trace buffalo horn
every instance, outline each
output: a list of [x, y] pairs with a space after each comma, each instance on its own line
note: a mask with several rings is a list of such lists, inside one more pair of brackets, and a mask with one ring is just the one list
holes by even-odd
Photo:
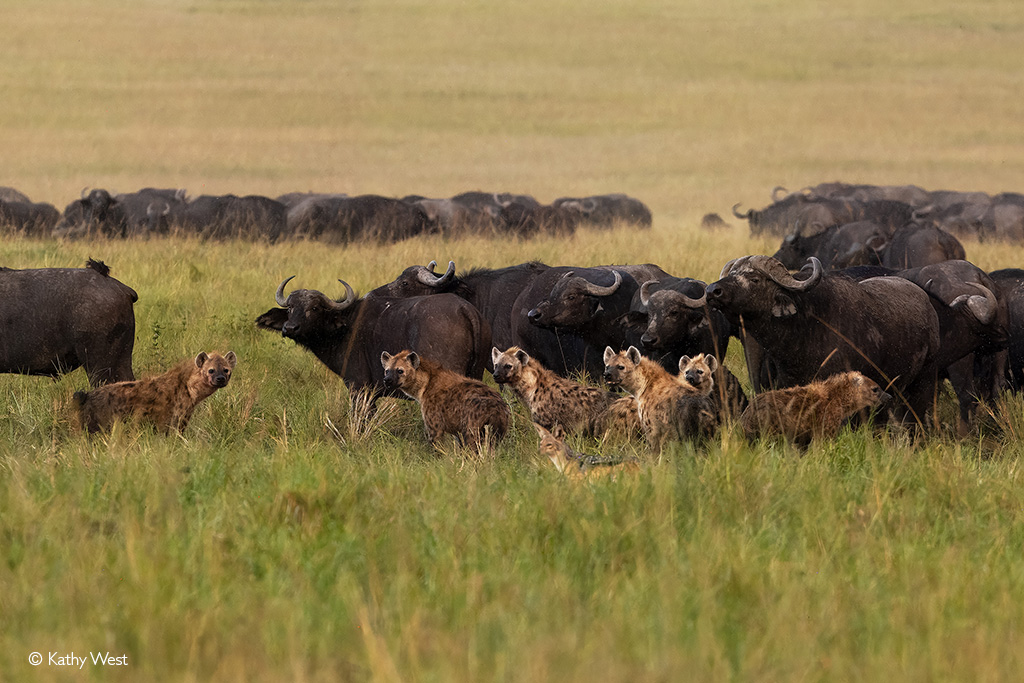
[[287, 278], [281, 282], [275, 294], [275, 299], [276, 303], [280, 306], [287, 306], [287, 301], [284, 295], [284, 289], [286, 285], [289, 281], [295, 277], [294, 275]]
[[346, 310], [356, 299], [355, 293], [351, 286], [346, 282], [340, 279], [337, 280], [344, 285], [346, 292], [345, 300], [335, 302], [333, 306], [336, 310]]
[[997, 298], [991, 290], [981, 284], [975, 283], [965, 283], [981, 291], [982, 295], [968, 295], [964, 294], [957, 297], [951, 302], [950, 306], [956, 305], [966, 301], [967, 308], [980, 323], [986, 325], [992, 322], [995, 316], [997, 307]]
[[615, 279], [614, 284], [607, 286], [598, 286], [582, 278], [584, 283], [586, 293], [593, 296], [608, 296], [614, 293], [619, 287], [622, 281], [622, 275], [617, 271], [612, 271]]
[[740, 214], [737, 210], [741, 203], [737, 203], [732, 207], [732, 211], [735, 217], [742, 219], [750, 219], [753, 213], [753, 209], [748, 210], [747, 214]]
[[650, 287], [659, 283], [659, 281], [655, 280], [651, 280], [643, 283], [640, 288], [639, 293], [641, 304], [645, 307], [649, 306], [650, 291]]
[[423, 284], [430, 287], [439, 287], [448, 283], [454, 275], [455, 271], [455, 266], [454, 261], [449, 261], [447, 270], [443, 276], [437, 276], [433, 271], [437, 261], [432, 261], [425, 267], [421, 267], [418, 272], [417, 279]]
[[780, 202], [779, 195], [780, 192], [788, 194], [788, 190], [782, 186], [776, 186], [772, 192], [772, 198], [773, 202]]
[[807, 280], [800, 281], [793, 277], [783, 265], [773, 257], [757, 257], [750, 265], [763, 272], [775, 282], [784, 288], [791, 291], [806, 291], [818, 284], [821, 278], [823, 271], [820, 261], [815, 257], [809, 257], [809, 264], [812, 268], [811, 276]]

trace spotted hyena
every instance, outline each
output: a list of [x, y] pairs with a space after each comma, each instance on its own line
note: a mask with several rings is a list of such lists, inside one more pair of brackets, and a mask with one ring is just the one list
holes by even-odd
[[155, 425], [161, 432], [184, 431], [197, 405], [228, 383], [237, 360], [233, 351], [226, 354], [200, 352], [194, 359], [182, 361], [163, 374], [138, 380], [113, 383], [88, 391], [75, 392], [74, 397], [82, 427], [91, 433], [108, 429], [116, 419], [131, 419]]
[[710, 396], [692, 394], [678, 382], [674, 376], [657, 363], [643, 356], [636, 347], [632, 346], [625, 351], [617, 352], [608, 346], [604, 353], [605, 370], [604, 378], [611, 385], [617, 385], [636, 396], [640, 424], [647, 439], [652, 446], [661, 447], [668, 441], [675, 440], [697, 439], [711, 434], [718, 420], [714, 405]]
[[718, 368], [718, 361], [714, 355], [701, 353], [691, 358], [684, 355], [679, 360], [678, 364], [679, 372], [676, 377], [678, 382], [689, 394], [706, 396], [710, 396], [714, 387], [714, 381], [715, 373]]
[[607, 476], [614, 478], [621, 473], [632, 473], [640, 470], [639, 462], [634, 458], [611, 456], [593, 456], [580, 454], [569, 447], [564, 440], [564, 431], [557, 425], [550, 431], [535, 421], [534, 426], [540, 438], [539, 449], [542, 455], [546, 455], [560, 472], [574, 480], [583, 480]]
[[514, 346], [502, 352], [496, 347], [492, 349], [493, 375], [496, 383], [510, 386], [530, 412], [531, 420], [549, 429], [558, 424], [568, 431], [586, 430], [589, 434], [597, 431], [599, 418], [616, 399], [615, 395], [599, 387], [588, 386], [560, 376], [547, 368], [521, 348]]
[[824, 380], [802, 386], [764, 392], [754, 396], [741, 419], [741, 424], [748, 438], [752, 439], [758, 436], [780, 435], [801, 445], [807, 445], [811, 440], [836, 435], [844, 421], [860, 410], [878, 405], [890, 397], [874, 381], [859, 372], [852, 371], [831, 376]]
[[381, 356], [385, 384], [388, 388], [400, 390], [419, 403], [428, 441], [433, 444], [445, 433], [454, 434], [465, 444], [477, 449], [491, 441], [501, 440], [509, 428], [510, 412], [508, 406], [497, 392], [480, 381], [463, 376], [409, 350], [404, 350], [394, 355], [384, 352]]

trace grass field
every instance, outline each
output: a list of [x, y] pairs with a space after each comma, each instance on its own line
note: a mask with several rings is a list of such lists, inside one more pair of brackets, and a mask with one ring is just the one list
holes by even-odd
[[[572, 487], [536, 456], [536, 439], [521, 408], [495, 461], [469, 460], [449, 445], [437, 453], [424, 443], [416, 406], [396, 403], [378, 428], [364, 432], [343, 384], [308, 353], [253, 325], [281, 280], [339, 295], [338, 277], [363, 291], [391, 279], [407, 264], [454, 259], [460, 267], [506, 265], [531, 259], [574, 264], [654, 262], [675, 274], [712, 280], [731, 257], [775, 251], [777, 243], [747, 237], [743, 224], [715, 236], [696, 228], [704, 212], [765, 205], [775, 184], [797, 187], [822, 181], [915, 183], [929, 189], [1024, 190], [1023, 11], [1012, 1], [827, 4], [819, 2], [525, 2], [517, 3], [273, 1], [10, 1], [4, 5], [5, 38], [0, 43], [0, 182], [62, 207], [88, 185], [126, 192], [146, 186], [186, 187], [191, 193], [279, 193], [300, 190], [446, 195], [472, 189], [530, 192], [539, 198], [622, 191], [647, 201], [656, 219], [651, 232], [581, 233], [566, 241], [420, 238], [385, 248], [163, 241], [70, 243], [8, 239], [0, 243], [0, 266], [77, 266], [93, 256], [138, 292], [135, 374], [151, 374], [201, 350], [235, 350], [240, 361], [231, 385], [202, 405], [182, 439], [127, 427], [91, 441], [70, 428], [70, 395], [87, 384], [81, 370], [58, 380], [0, 375], [0, 681], [340, 681], [1018, 680], [1024, 663], [1024, 476], [1021, 469], [1024, 402], [1010, 398], [990, 427], [958, 441], [949, 428], [918, 444], [901, 433], [848, 432], [801, 455], [777, 443], [751, 447], [729, 430], [704, 454], [680, 446], [656, 460], [638, 446], [608, 446], [645, 458], [644, 472], [632, 480]], [[1022, 265], [1024, 247], [966, 243], [968, 258], [987, 269]], [[127, 656], [127, 666], [53, 667], [49, 653]], [[741, 375], [742, 359], [735, 345], [726, 362]]]

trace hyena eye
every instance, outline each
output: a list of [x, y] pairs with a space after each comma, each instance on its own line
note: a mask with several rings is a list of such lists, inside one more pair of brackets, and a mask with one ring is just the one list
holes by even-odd
[[618, 370], [622, 371], [623, 370], [625, 369], [623, 364], [622, 366], [621, 364], [616, 366]]
[[505, 370], [506, 369], [511, 369], [512, 367], [513, 366], [509, 363], [508, 363], [504, 365]]
[[211, 369], [208, 370], [208, 373], [211, 375], [215, 374], [215, 370], [211, 368]]
[[397, 374], [402, 375], [400, 374], [404, 374], [404, 370], [400, 368], [398, 369], [397, 370]]

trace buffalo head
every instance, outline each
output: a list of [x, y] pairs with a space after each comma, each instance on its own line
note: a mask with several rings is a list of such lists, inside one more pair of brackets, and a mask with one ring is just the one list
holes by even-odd
[[[644, 348], [649, 350], [670, 348], [680, 341], [696, 337], [708, 328], [708, 321], [705, 311], [707, 300], [704, 283], [698, 280], [690, 280], [681, 287], [651, 291], [659, 281], [648, 281], [641, 286], [639, 294], [641, 303], [647, 311], [648, 321], [647, 327], [641, 338]], [[685, 289], [689, 289], [695, 294], [700, 294], [696, 299], [686, 294]]]
[[344, 300], [332, 300], [318, 290], [296, 289], [284, 297], [284, 289], [288, 282], [296, 276], [291, 276], [281, 282], [275, 293], [275, 300], [281, 308], [270, 309], [256, 320], [258, 327], [277, 330], [284, 336], [297, 341], [305, 341], [337, 335], [347, 325], [348, 319], [347, 313], [357, 299], [355, 293], [349, 284], [339, 279], [340, 283], [345, 287], [346, 293]]
[[796, 307], [791, 294], [809, 291], [820, 282], [823, 272], [822, 266], [817, 258], [812, 257], [808, 260], [812, 271], [807, 279], [797, 280], [779, 261], [769, 256], [758, 255], [744, 257], [728, 262], [723, 269], [719, 280], [709, 285], [706, 290], [709, 304], [732, 315], [755, 314], [770, 314], [775, 317], [786, 317], [796, 313]]
[[602, 310], [601, 299], [617, 292], [622, 282], [622, 275], [617, 271], [611, 271], [615, 281], [609, 286], [599, 286], [580, 276], [576, 276], [574, 271], [568, 271], [556, 282], [549, 294], [527, 314], [531, 323], [544, 327], [555, 327], [580, 328], [591, 322], [596, 314]]

